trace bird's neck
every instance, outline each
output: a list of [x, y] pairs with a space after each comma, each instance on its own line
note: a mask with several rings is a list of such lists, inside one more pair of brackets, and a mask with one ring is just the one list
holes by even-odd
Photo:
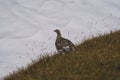
[[57, 39], [61, 38], [62, 37], [60, 33], [57, 33]]

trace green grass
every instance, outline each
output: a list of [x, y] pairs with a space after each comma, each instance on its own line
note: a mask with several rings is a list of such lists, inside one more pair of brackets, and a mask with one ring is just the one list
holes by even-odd
[[120, 80], [120, 31], [115, 31], [117, 32], [111, 32], [110, 34], [106, 34], [102, 36], [97, 37], [84, 41], [82, 44], [78, 45], [77, 46], [77, 52], [73, 52], [63, 55], [59, 55], [47, 56], [34, 62], [26, 67], [27, 68], [24, 68], [12, 73], [11, 75], [5, 77], [4, 79], [7, 80]]

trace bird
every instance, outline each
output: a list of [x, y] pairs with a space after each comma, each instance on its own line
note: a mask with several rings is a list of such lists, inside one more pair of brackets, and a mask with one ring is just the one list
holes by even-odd
[[75, 45], [69, 40], [65, 38], [63, 38], [59, 29], [57, 29], [53, 31], [57, 33], [57, 35], [55, 43], [56, 48], [58, 52], [58, 53], [63, 54], [67, 53], [71, 51], [75, 51]]

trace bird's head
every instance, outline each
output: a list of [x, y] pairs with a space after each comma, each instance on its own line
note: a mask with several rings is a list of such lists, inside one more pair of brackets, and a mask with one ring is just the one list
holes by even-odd
[[61, 38], [61, 33], [59, 29], [57, 29], [53, 31], [57, 33], [57, 38]]
[[54, 32], [58, 33], [56, 34], [61, 34], [60, 30], [58, 29], [54, 30]]

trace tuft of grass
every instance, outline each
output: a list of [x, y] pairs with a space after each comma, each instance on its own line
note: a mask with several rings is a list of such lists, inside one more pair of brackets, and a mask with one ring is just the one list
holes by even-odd
[[115, 31], [117, 32], [112, 32], [109, 34], [107, 34], [97, 37], [87, 40], [86, 40], [81, 44], [77, 45], [77, 53], [75, 52], [71, 52], [67, 54], [63, 55], [59, 55], [47, 56], [41, 59], [41, 57], [39, 60], [32, 63], [25, 68], [23, 68], [15, 72], [14, 72], [8, 76], [5, 77], [4, 80], [120, 80], [120, 31]]

